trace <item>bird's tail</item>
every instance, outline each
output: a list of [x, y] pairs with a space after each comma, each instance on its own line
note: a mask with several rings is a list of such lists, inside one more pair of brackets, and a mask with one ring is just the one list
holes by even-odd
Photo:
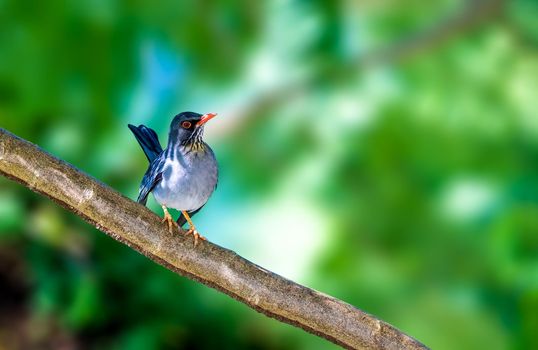
[[184, 225], [187, 221], [184, 215], [180, 212], [179, 216], [177, 220], [178, 221], [176, 221], [179, 226], [179, 227], [183, 227]]
[[154, 130], [143, 125], [140, 125], [137, 127], [131, 124], [128, 124], [129, 129], [133, 132], [134, 135], [144, 152], [150, 163], [160, 154], [163, 150], [158, 139], [158, 137]]

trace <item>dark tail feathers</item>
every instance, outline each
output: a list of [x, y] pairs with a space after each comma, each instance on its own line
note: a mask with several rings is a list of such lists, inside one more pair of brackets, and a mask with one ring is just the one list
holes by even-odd
[[163, 150], [158, 139], [158, 137], [154, 130], [143, 125], [140, 125], [137, 127], [131, 124], [128, 124], [129, 129], [133, 132], [134, 135], [144, 152], [150, 163], [160, 154]]

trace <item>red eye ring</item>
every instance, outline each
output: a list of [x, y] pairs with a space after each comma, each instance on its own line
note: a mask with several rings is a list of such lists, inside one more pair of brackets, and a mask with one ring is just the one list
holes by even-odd
[[181, 126], [186, 129], [188, 129], [192, 126], [191, 122], [187, 121], [183, 121], [185, 122], [182, 122]]

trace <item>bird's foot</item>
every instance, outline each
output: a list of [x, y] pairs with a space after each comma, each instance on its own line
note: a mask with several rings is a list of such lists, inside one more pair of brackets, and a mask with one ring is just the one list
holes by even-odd
[[207, 241], [207, 239], [198, 232], [194, 226], [191, 226], [187, 232], [186, 233], [187, 235], [192, 234], [194, 238], [194, 246], [196, 247], [199, 239], [203, 241]]
[[163, 223], [167, 222], [168, 224], [168, 230], [171, 235], [173, 232], [173, 227], [176, 226], [177, 226], [177, 224], [174, 220], [171, 215], [166, 208], [167, 207], [163, 207], [164, 212], [164, 216], [161, 222]]

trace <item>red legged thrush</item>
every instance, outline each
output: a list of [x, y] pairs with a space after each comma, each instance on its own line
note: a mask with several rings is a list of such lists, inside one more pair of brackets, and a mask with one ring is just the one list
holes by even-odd
[[[202, 209], [217, 186], [218, 176], [218, 166], [213, 150], [202, 140], [205, 123], [217, 115], [210, 113], [203, 115], [191, 112], [184, 112], [175, 116], [170, 127], [168, 146], [163, 150], [154, 130], [143, 125], [137, 127], [131, 124], [127, 125], [134, 134], [150, 163], [141, 183], [137, 201], [145, 205], [150, 191], [156, 200], [162, 207], [164, 211], [164, 217], [163, 222], [167, 222], [170, 233], [175, 224], [181, 228], [187, 221], [190, 226], [188, 234], [193, 234], [196, 246], [198, 239], [206, 240], [197, 231], [191, 219], [192, 216]], [[171, 208], [181, 211], [176, 224], [166, 208]]]

